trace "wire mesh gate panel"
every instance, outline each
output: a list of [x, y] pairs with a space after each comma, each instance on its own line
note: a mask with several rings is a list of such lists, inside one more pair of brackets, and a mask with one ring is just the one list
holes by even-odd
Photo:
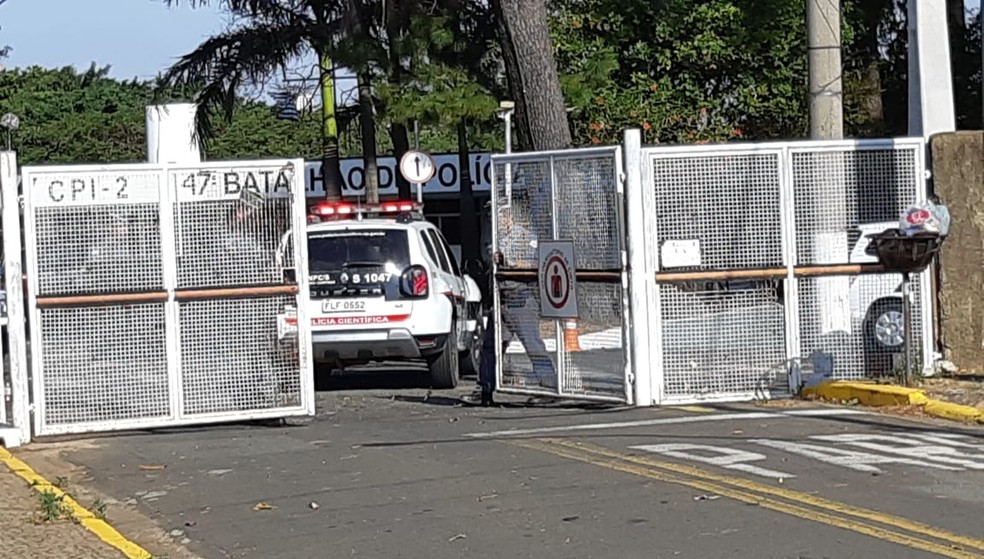
[[[286, 283], [277, 253], [280, 239], [290, 230], [303, 230], [306, 222], [301, 160], [213, 163], [181, 168], [150, 165], [27, 168], [23, 169], [31, 330], [35, 430], [41, 435], [313, 414], [313, 390], [309, 352], [310, 328], [303, 320], [296, 339], [280, 341], [277, 321], [289, 308], [302, 314], [308, 295], [305, 275], [300, 273], [297, 285]], [[302, 261], [305, 245], [292, 246], [294, 261]]]
[[[493, 156], [493, 250], [502, 254], [503, 263], [494, 265], [495, 321], [497, 340], [497, 389], [505, 392], [558, 395], [565, 397], [627, 402], [631, 399], [628, 352], [626, 337], [627, 309], [620, 176], [621, 154], [618, 148], [595, 149]], [[553, 239], [574, 242], [578, 318], [573, 321], [540, 318], [537, 241]]]
[[[801, 375], [818, 373], [827, 378], [858, 378], [893, 371], [901, 350], [901, 278], [896, 274], [864, 273], [863, 265], [877, 263], [877, 258], [866, 253], [867, 235], [896, 226], [904, 208], [925, 198], [922, 142], [915, 140], [651, 148], [646, 149], [645, 186], [654, 198], [653, 209], [646, 217], [644, 242], [653, 244], [652, 264], [659, 289], [650, 309], [657, 318], [653, 361], [661, 402], [722, 401], [778, 396], [798, 390]], [[932, 353], [932, 325], [922, 318], [929, 314], [928, 272], [921, 274], [913, 298], [913, 351], [919, 363]]]
[[[869, 242], [866, 235], [898, 227], [901, 214], [909, 205], [926, 200], [924, 144], [918, 139], [790, 146], [788, 152], [795, 227], [795, 266], [817, 266], [830, 263], [877, 264], [877, 257], [866, 253]], [[900, 274], [843, 274], [824, 277], [799, 277], [797, 281], [799, 356], [804, 372], [840, 379], [852, 379], [890, 375], [898, 371], [903, 362], [902, 279]], [[930, 274], [928, 270], [912, 278], [911, 320], [912, 324], [911, 356], [916, 369], [931, 369], [934, 353]]]
[[[650, 177], [655, 213], [651, 218], [660, 271], [677, 273], [783, 267], [783, 220], [781, 208], [781, 153], [775, 150], [712, 152], [696, 155], [678, 150], [652, 153]], [[717, 399], [725, 395], [787, 392], [785, 318], [781, 280], [765, 279], [736, 280], [693, 275], [693, 279], [659, 284], [661, 352], [656, 361], [662, 363], [662, 394], [666, 401], [680, 398]]]

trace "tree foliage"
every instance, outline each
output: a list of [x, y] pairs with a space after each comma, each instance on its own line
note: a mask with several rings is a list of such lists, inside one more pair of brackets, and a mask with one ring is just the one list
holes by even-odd
[[[616, 143], [625, 127], [642, 127], [646, 142], [682, 143], [752, 139], [801, 138], [807, 134], [807, 73], [805, 11], [800, 0], [665, 0], [658, 2], [638, 0], [554, 0], [553, 11], [554, 38], [568, 102], [577, 109], [572, 116], [576, 144]], [[897, 0], [846, 0], [843, 4], [845, 127], [850, 136], [906, 135], [907, 72], [905, 2]], [[980, 84], [975, 68], [980, 68], [980, 40], [974, 25], [967, 30], [966, 52], [953, 54], [958, 120], [962, 126], [979, 126]]]
[[[146, 133], [145, 106], [157, 101], [183, 98], [182, 91], [162, 91], [158, 83], [114, 80], [108, 76], [109, 67], [94, 67], [82, 72], [69, 67], [59, 69], [25, 68], [0, 73], [0, 115], [10, 111], [20, 117], [21, 125], [13, 134], [13, 143], [22, 164], [135, 162], [146, 161]], [[274, 107], [259, 103], [248, 103], [241, 100], [234, 106], [233, 119], [217, 128], [215, 139], [206, 153], [210, 159], [226, 159], [272, 157], [316, 157], [320, 150], [318, 138], [320, 123], [308, 116], [298, 123], [276, 119]]]
[[[804, 15], [801, 2], [789, 0], [552, 0], [549, 6], [555, 52], [576, 146], [617, 143], [626, 127], [641, 127], [647, 143], [692, 142], [803, 137], [806, 129], [806, 68]], [[500, 51], [487, 2], [461, 0], [454, 11], [442, 5], [414, 12], [396, 28], [384, 29], [384, 20], [373, 24], [371, 36], [378, 46], [357, 56], [373, 56], [373, 98], [378, 151], [392, 153], [391, 126], [396, 122], [412, 130], [412, 121], [420, 121], [420, 148], [437, 153], [457, 152], [457, 126], [465, 119], [468, 149], [480, 151], [502, 150], [502, 123], [493, 115], [497, 101], [507, 96]], [[0, 113], [13, 112], [21, 118], [21, 126], [12, 136], [24, 164], [63, 162], [128, 162], [145, 160], [145, 106], [151, 103], [195, 98], [201, 81], [174, 88], [163, 83], [111, 80], [106, 69], [94, 66], [88, 70], [29, 68], [0, 72]], [[847, 0], [844, 4], [845, 114], [849, 136], [906, 134], [906, 23], [901, 14], [902, 0]], [[209, 159], [273, 157], [320, 157], [320, 115], [303, 110], [299, 122], [277, 120], [274, 107], [234, 96], [221, 98], [232, 110], [232, 118], [214, 121], [213, 138], [205, 152]], [[953, 54], [958, 123], [961, 128], [978, 128], [981, 121], [980, 20], [965, 27], [964, 51]], [[342, 157], [358, 156], [362, 151], [354, 106], [340, 110], [340, 140]], [[226, 85], [268, 77], [258, 65]]]

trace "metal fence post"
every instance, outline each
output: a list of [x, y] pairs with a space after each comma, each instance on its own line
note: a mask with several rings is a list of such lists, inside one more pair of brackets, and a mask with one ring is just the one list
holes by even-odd
[[[564, 345], [564, 334], [563, 330], [564, 320], [553, 319], [554, 336], [557, 360], [557, 393], [560, 395], [567, 391], [567, 376], [566, 349]], [[552, 154], [548, 159], [550, 192], [551, 232], [550, 240], [557, 240], [560, 235], [557, 198], [558, 194], [555, 158]]]
[[662, 382], [660, 375], [651, 365], [651, 345], [660, 345], [650, 338], [649, 324], [651, 315], [656, 310], [650, 305], [649, 288], [655, 277], [650, 278], [652, 270], [647, 266], [646, 249], [647, 245], [646, 210], [645, 197], [649, 194], [645, 191], [643, 177], [643, 158], [640, 129], [625, 130], [624, 139], [625, 203], [626, 226], [625, 231], [628, 260], [629, 310], [627, 325], [631, 342], [630, 362], [634, 378], [634, 401], [636, 406], [650, 406], [659, 400], [653, 390], [654, 383], [658, 388]]
[[[937, 319], [933, 302], [938, 295], [932, 276], [933, 266], [917, 275], [916, 281], [919, 291], [918, 309], [920, 317], [920, 332], [921, 344], [918, 348], [921, 356], [920, 373], [925, 376], [931, 376], [935, 374], [935, 364], [938, 358], [942, 358], [937, 351]], [[926, 202], [929, 198], [931, 173], [926, 165], [927, 161], [928, 146], [925, 138], [919, 138], [917, 145], [911, 147], [914, 154], [915, 166], [915, 203]], [[911, 360], [911, 348], [908, 354]], [[907, 308], [909, 312], [915, 309]]]
[[788, 147], [784, 147], [779, 153], [780, 175], [780, 217], [782, 236], [782, 256], [787, 271], [783, 290], [784, 300], [786, 359], [786, 369], [788, 376], [790, 393], [794, 395], [798, 393], [802, 380], [801, 369], [799, 361], [801, 356], [800, 329], [800, 310], [799, 281], [796, 277], [794, 270], [797, 263], [797, 255], [796, 202], [792, 168], [793, 164], [792, 155]]
[[159, 177], [159, 197], [158, 206], [161, 240], [163, 249], [161, 255], [161, 268], [164, 289], [169, 293], [164, 311], [165, 329], [166, 369], [168, 374], [169, 414], [170, 420], [176, 420], [183, 415], [183, 400], [180, 332], [182, 327], [179, 315], [180, 309], [175, 295], [178, 285], [178, 261], [183, 255], [183, 242], [180, 234], [183, 209], [177, 204], [179, 184], [177, 174], [173, 176], [169, 165], [165, 164], [158, 169]]
[[[491, 170], [490, 195], [490, 215], [491, 237], [490, 269], [492, 302], [491, 313], [489, 313], [489, 323], [486, 323], [486, 328], [493, 327], [495, 347], [495, 386], [498, 390], [503, 386], [504, 360], [507, 352], [503, 346], [503, 334], [501, 330], [501, 299], [499, 293], [497, 274], [498, 270], [497, 260], [494, 256], [499, 250], [499, 208], [498, 175], [496, 162], [493, 158], [490, 163]], [[506, 193], [508, 205], [511, 191], [507, 185]], [[510, 179], [507, 171], [507, 184]]]
[[2, 219], [4, 233], [3, 240], [5, 275], [4, 279], [7, 289], [8, 321], [9, 367], [12, 391], [12, 425], [21, 431], [21, 444], [31, 441], [30, 392], [28, 381], [27, 341], [25, 333], [25, 316], [23, 287], [20, 199], [18, 195], [18, 173], [16, 152], [0, 152], [0, 186], [3, 198]]
[[[312, 318], [309, 314], [310, 302], [310, 273], [306, 265], [309, 261], [308, 246], [306, 242], [294, 242], [293, 246], [298, 292], [294, 299], [298, 326], [297, 334], [298, 358], [301, 371], [300, 387], [302, 403], [308, 415], [313, 416], [317, 414], [314, 378], [314, 356], [312, 348]], [[306, 238], [307, 218], [306, 193], [304, 182], [304, 159], [296, 159], [290, 163], [292, 167], [290, 200], [291, 216], [291, 234], [294, 239]]]

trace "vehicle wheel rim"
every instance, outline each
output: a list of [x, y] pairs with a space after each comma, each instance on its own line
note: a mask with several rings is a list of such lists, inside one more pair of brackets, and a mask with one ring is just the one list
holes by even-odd
[[904, 322], [902, 313], [897, 310], [889, 310], [879, 315], [876, 321], [874, 329], [875, 337], [878, 343], [886, 347], [898, 347], [904, 343]]
[[459, 376], [459, 353], [456, 347], [452, 346], [447, 349], [450, 349], [451, 369], [451, 373], [456, 383]]
[[484, 331], [481, 324], [477, 324], [471, 351], [470, 352], [472, 363], [476, 371], [478, 371], [481, 355], [481, 347], [484, 337]]

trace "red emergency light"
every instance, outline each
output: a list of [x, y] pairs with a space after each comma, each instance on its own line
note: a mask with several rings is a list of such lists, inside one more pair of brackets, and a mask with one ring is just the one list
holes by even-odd
[[326, 203], [322, 203], [313, 207], [311, 210], [314, 215], [326, 217], [346, 215], [350, 215], [354, 213], [353, 206], [348, 204]]
[[316, 223], [326, 218], [331, 219], [339, 219], [351, 216], [362, 216], [366, 214], [387, 215], [395, 215], [418, 211], [422, 211], [423, 205], [408, 201], [393, 201], [370, 205], [360, 205], [348, 203], [324, 202], [311, 207], [308, 223]]

